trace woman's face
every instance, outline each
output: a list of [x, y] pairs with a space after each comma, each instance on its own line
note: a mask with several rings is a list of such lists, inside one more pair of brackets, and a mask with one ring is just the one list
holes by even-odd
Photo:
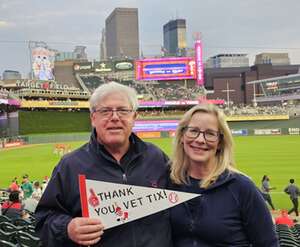
[[[217, 118], [214, 114], [201, 112], [199, 112], [194, 114], [190, 121], [188, 125], [188, 130], [184, 131], [182, 138], [183, 147], [186, 154], [190, 161], [190, 165], [204, 165], [213, 167], [215, 164], [215, 158], [218, 147], [220, 142], [219, 139], [219, 130]], [[196, 135], [197, 131], [200, 131], [199, 136], [195, 138], [191, 138], [191, 136]], [[214, 137], [213, 135], [218, 135]]]

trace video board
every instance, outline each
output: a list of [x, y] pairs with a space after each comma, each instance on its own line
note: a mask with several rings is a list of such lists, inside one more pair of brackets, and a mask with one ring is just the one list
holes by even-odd
[[139, 60], [135, 61], [135, 74], [136, 80], [169, 80], [192, 79], [196, 79], [195, 59], [191, 57], [172, 57], [170, 58], [147, 59]]

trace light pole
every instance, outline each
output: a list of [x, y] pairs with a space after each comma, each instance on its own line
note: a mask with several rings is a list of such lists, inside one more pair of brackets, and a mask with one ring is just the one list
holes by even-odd
[[226, 92], [227, 96], [227, 105], [229, 111], [230, 99], [230, 94], [231, 92], [235, 92], [235, 90], [233, 89], [229, 89], [229, 84], [227, 80], [226, 85], [226, 90], [222, 90], [222, 92]]

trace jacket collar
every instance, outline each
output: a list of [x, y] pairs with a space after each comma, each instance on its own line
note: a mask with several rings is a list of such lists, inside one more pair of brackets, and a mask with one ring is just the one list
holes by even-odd
[[207, 188], [207, 190], [212, 190], [225, 184], [229, 183], [234, 180], [236, 179], [236, 173], [233, 172], [228, 170], [225, 170], [217, 179], [214, 183]]
[[[143, 141], [137, 136], [132, 132], [129, 138], [130, 144], [130, 145], [129, 149], [134, 151], [133, 152], [134, 156], [142, 154], [146, 149], [147, 148], [145, 142]], [[105, 149], [104, 145], [100, 143], [97, 139], [97, 134], [95, 128], [93, 128], [90, 139], [90, 141], [89, 143], [91, 148], [99, 154], [108, 154], [110, 155], [106, 149]]]

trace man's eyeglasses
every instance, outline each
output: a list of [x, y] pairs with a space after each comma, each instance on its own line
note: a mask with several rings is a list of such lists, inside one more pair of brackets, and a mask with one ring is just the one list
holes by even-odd
[[198, 138], [201, 133], [203, 134], [205, 140], [210, 142], [214, 142], [218, 140], [221, 135], [218, 131], [210, 130], [201, 131], [199, 128], [195, 127], [188, 127], [188, 126], [183, 128], [183, 131], [186, 137], [193, 139], [194, 139]]
[[125, 108], [119, 108], [115, 109], [109, 108], [102, 108], [94, 110], [94, 112], [98, 112], [102, 117], [108, 118], [112, 117], [115, 111], [118, 116], [118, 117], [122, 118], [127, 117], [133, 112], [134, 112], [134, 110]]

